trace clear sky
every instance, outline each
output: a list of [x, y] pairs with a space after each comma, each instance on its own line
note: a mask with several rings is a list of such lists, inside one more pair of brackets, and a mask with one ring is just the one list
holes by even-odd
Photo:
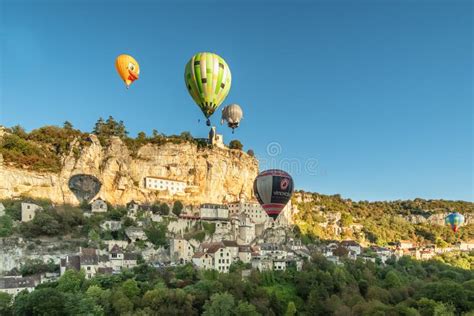
[[[150, 134], [153, 129], [169, 134], [187, 131], [198, 137], [206, 136], [208, 131], [201, 114], [186, 90], [183, 78], [184, 66], [194, 53], [206, 50], [220, 54], [229, 64], [233, 77], [232, 87], [225, 103], [240, 103], [246, 117], [234, 136], [226, 127], [217, 126], [226, 141], [239, 138], [247, 149], [253, 149], [262, 162], [261, 167], [281, 167], [293, 173], [297, 189], [342, 195], [356, 200], [392, 200], [418, 197], [473, 200], [473, 1], [436, 1], [234, 1], [138, 1], [128, 2], [106, 1], [44, 1], [2, 0], [0, 4], [1, 71], [0, 124], [8, 126], [20, 124], [28, 130], [45, 125], [61, 125], [66, 119], [82, 130], [90, 131], [98, 117], [112, 116], [124, 121], [132, 137], [142, 130]], [[114, 67], [115, 57], [123, 52], [133, 55], [141, 65], [140, 78], [127, 92]], [[213, 123], [219, 124], [220, 111], [213, 116]]]

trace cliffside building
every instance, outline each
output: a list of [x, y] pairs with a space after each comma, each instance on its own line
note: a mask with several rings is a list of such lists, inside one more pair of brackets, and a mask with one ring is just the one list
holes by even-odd
[[255, 202], [249, 202], [243, 200], [233, 203], [229, 203], [227, 206], [231, 215], [244, 214], [252, 220], [256, 224], [261, 224], [266, 222], [269, 218], [268, 216], [259, 203]]
[[34, 219], [35, 216], [38, 211], [42, 210], [42, 207], [39, 206], [33, 203], [27, 203], [23, 202], [25, 203], [21, 203], [21, 221], [24, 222], [28, 222]]
[[225, 147], [222, 134], [217, 134], [215, 126], [212, 126], [210, 131], [209, 134], [209, 140], [208, 140], [210, 144], [219, 148], [225, 148]]
[[229, 211], [227, 207], [228, 206], [217, 204], [202, 204], [200, 208], [200, 218], [204, 220], [228, 220], [229, 218]]
[[184, 194], [186, 187], [186, 182], [182, 181], [150, 176], [145, 178], [145, 188], [148, 189], [162, 191], [168, 191], [172, 194]]
[[91, 209], [92, 213], [102, 213], [107, 212], [107, 203], [103, 200], [99, 198], [91, 203]]

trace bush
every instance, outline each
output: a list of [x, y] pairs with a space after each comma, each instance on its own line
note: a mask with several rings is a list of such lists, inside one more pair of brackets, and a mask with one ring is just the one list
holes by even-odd
[[238, 140], [232, 140], [229, 144], [229, 148], [231, 149], [235, 149], [242, 150], [243, 148], [243, 147], [242, 143]]
[[173, 207], [172, 211], [175, 215], [179, 217], [182, 211], [183, 207], [183, 203], [180, 201], [175, 201], [173, 205]]

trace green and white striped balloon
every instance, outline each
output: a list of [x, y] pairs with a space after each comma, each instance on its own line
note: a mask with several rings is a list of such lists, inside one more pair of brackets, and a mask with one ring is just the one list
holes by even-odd
[[219, 55], [205, 52], [194, 55], [187, 64], [185, 70], [185, 81], [188, 91], [194, 100], [201, 109], [206, 118], [210, 117], [224, 100], [230, 91], [231, 83], [231, 72], [226, 62]]

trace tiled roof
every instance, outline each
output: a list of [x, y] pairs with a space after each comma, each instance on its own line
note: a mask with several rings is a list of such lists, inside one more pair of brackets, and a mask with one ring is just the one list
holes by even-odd
[[84, 265], [96, 265], [98, 262], [98, 256], [96, 255], [81, 255], [80, 258], [80, 262], [81, 266]]
[[123, 253], [122, 248], [117, 245], [114, 245], [110, 251], [110, 253]]
[[193, 258], [200, 258], [206, 253], [202, 252], [196, 252], [193, 256]]
[[0, 278], [0, 289], [5, 289], [24, 288], [34, 288], [35, 286], [35, 282], [34, 278], [28, 277], [24, 277], [20, 278]]
[[74, 269], [79, 271], [80, 269], [80, 256], [78, 255], [68, 255], [66, 258], [62, 259], [61, 260], [61, 266], [66, 268], [67, 269]]
[[221, 242], [227, 247], [238, 247], [238, 245], [236, 241], [224, 240]]

